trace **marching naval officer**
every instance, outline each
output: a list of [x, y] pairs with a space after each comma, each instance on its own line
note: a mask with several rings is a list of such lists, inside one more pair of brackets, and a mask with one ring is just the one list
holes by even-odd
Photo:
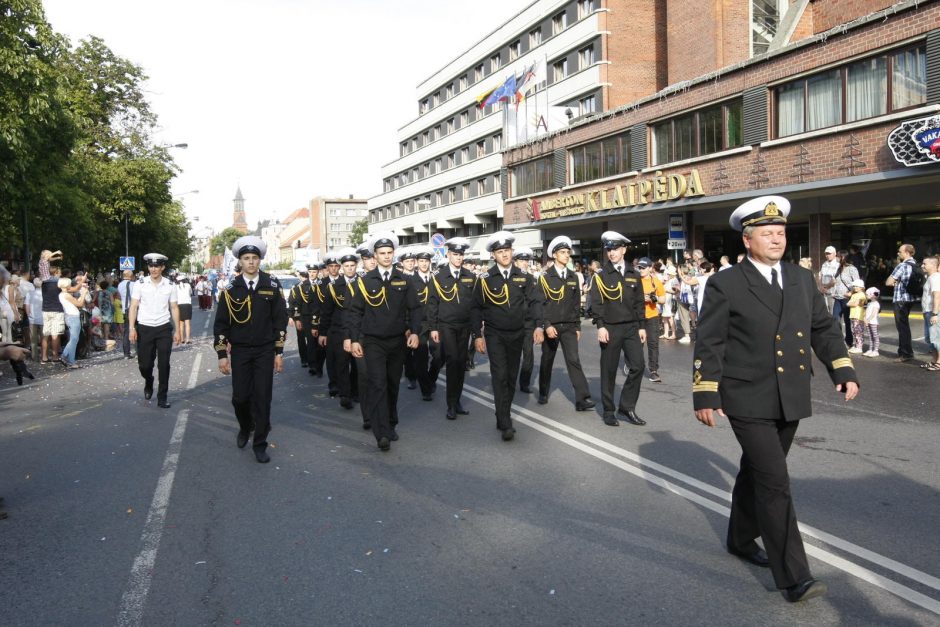
[[[776, 585], [787, 601], [796, 602], [825, 594], [826, 585], [812, 577], [805, 555], [790, 491], [786, 457], [800, 420], [811, 415], [810, 389], [813, 351], [846, 401], [853, 399], [858, 391], [857, 377], [839, 330], [833, 323], [811, 271], [781, 261], [786, 249], [785, 227], [791, 204], [780, 195], [751, 199], [736, 209], [729, 220], [733, 229], [741, 231], [748, 258], [728, 270], [710, 277], [698, 325], [693, 364], [693, 399], [696, 418], [706, 426], [715, 426], [716, 414], [727, 417], [743, 452], [733, 492], [726, 550], [746, 561], [770, 568]], [[754, 542], [759, 535], [764, 542], [764, 551]]]
[[[519, 378], [519, 387], [520, 391], [526, 394], [531, 393], [531, 384], [532, 374], [534, 367], [534, 350], [533, 345], [532, 328], [528, 328], [529, 333], [525, 335], [523, 343], [522, 359], [520, 367]], [[534, 276], [530, 269], [530, 264], [534, 257], [534, 253], [531, 248], [521, 246], [513, 249], [513, 261], [514, 265], [527, 275]]]
[[495, 401], [497, 425], [504, 441], [512, 440], [515, 434], [510, 415], [525, 337], [532, 328], [533, 342], [540, 345], [544, 337], [541, 325], [541, 301], [534, 278], [513, 265], [512, 259], [514, 236], [506, 231], [498, 231], [488, 238], [486, 248], [494, 256], [495, 264], [479, 277], [474, 292], [470, 315], [476, 350], [482, 354], [489, 352], [491, 379]]
[[419, 334], [419, 345], [411, 354], [414, 373], [424, 401], [433, 401], [436, 385], [436, 380], [439, 373], [439, 361], [433, 358], [438, 346], [430, 344], [427, 323], [427, 313], [431, 287], [431, 276], [430, 267], [434, 252], [432, 247], [425, 245], [411, 246], [411, 251], [416, 261], [415, 272], [409, 277], [414, 287], [421, 306], [421, 318], [425, 321]]
[[[609, 261], [596, 273], [593, 281], [591, 298], [594, 323], [597, 327], [601, 353], [600, 361], [603, 414], [604, 423], [610, 426], [618, 426], [617, 413], [621, 415], [629, 422], [636, 425], [647, 424], [635, 413], [644, 367], [643, 344], [646, 340], [645, 321], [645, 302], [640, 275], [625, 260], [626, 245], [631, 241], [617, 232], [607, 231], [601, 237]], [[628, 370], [618, 405], [614, 406], [613, 395], [621, 352], [623, 353]]]
[[[254, 429], [253, 450], [258, 463], [267, 463], [271, 459], [266, 452], [267, 436], [270, 431], [270, 413], [274, 372], [282, 372], [288, 314], [281, 287], [276, 278], [259, 270], [260, 264], [266, 252], [266, 244], [257, 236], [245, 236], [237, 239], [232, 248], [234, 254], [238, 257], [242, 270], [220, 297], [214, 325], [214, 345], [219, 361], [219, 371], [225, 375], [232, 374], [233, 386], [232, 402], [240, 428], [236, 441], [238, 447], [242, 448], [247, 444], [250, 432]], [[227, 353], [227, 345], [231, 345], [231, 358]]]
[[142, 278], [133, 284], [131, 291], [131, 302], [128, 320], [130, 342], [137, 342], [138, 369], [145, 380], [144, 395], [148, 400], [152, 397], [154, 380], [153, 375], [154, 361], [156, 357], [158, 372], [157, 406], [165, 409], [171, 407], [167, 399], [172, 345], [181, 343], [179, 311], [177, 303], [177, 289], [174, 283], [162, 276], [168, 257], [158, 253], [148, 253], [143, 258], [148, 267], [149, 277]]

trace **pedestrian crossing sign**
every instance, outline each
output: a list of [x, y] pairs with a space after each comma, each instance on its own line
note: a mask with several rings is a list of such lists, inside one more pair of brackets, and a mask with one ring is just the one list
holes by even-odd
[[135, 257], [131, 256], [127, 257], [119, 257], [119, 269], [122, 271], [128, 270], [133, 271], [135, 270]]

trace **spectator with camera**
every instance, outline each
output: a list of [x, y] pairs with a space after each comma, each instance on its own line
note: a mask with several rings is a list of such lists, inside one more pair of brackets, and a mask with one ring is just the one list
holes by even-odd
[[78, 298], [69, 293], [72, 283], [68, 278], [61, 278], [56, 282], [60, 292], [58, 297], [63, 311], [64, 322], [69, 334], [68, 341], [62, 352], [60, 362], [68, 368], [73, 369], [79, 368], [76, 362], [76, 351], [81, 333], [81, 317], [80, 310], [85, 304], [85, 299], [88, 294], [87, 282], [80, 282]]

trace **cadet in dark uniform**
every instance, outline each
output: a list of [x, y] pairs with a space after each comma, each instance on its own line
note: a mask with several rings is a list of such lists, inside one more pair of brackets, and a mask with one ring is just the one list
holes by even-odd
[[430, 266], [434, 251], [430, 246], [413, 246], [410, 250], [416, 261], [416, 269], [410, 278], [416, 292], [421, 308], [421, 316], [424, 321], [419, 337], [419, 345], [412, 353], [412, 367], [424, 401], [433, 401], [439, 367], [435, 365], [431, 358], [431, 346], [429, 342], [427, 320], [427, 309], [431, 287], [431, 279]]
[[[236, 240], [232, 249], [241, 263], [242, 274], [234, 278], [229, 286], [220, 296], [214, 327], [215, 340], [214, 345], [219, 361], [219, 372], [233, 375], [233, 392], [232, 401], [240, 429], [235, 443], [242, 449], [247, 443], [250, 431], [254, 430], [253, 450], [258, 463], [266, 463], [271, 460], [266, 452], [267, 436], [270, 431], [270, 413], [274, 372], [282, 372], [288, 313], [278, 279], [259, 270], [267, 246], [259, 237], [245, 236]], [[231, 345], [231, 358], [227, 353], [227, 345]]]
[[553, 364], [559, 344], [563, 352], [567, 371], [575, 392], [575, 406], [577, 411], [586, 411], [595, 407], [579, 358], [578, 343], [581, 336], [580, 301], [580, 285], [575, 272], [567, 268], [573, 244], [568, 236], [559, 236], [552, 240], [547, 249], [555, 262], [540, 276], [539, 285], [544, 297], [543, 314], [543, 327], [545, 331], [545, 339], [542, 345], [539, 373], [539, 404], [546, 404], [549, 396]]
[[[359, 394], [363, 394], [368, 386], [365, 363], [363, 358], [353, 356], [351, 352], [351, 343], [349, 331], [348, 315], [343, 315], [344, 326], [343, 333], [345, 350], [350, 353], [357, 382], [357, 394], [353, 399], [355, 403], [360, 401]], [[361, 268], [358, 272], [358, 276], [361, 277], [376, 268], [376, 262], [372, 248], [372, 239], [368, 238], [355, 249], [361, 261]], [[366, 404], [360, 402], [360, 410], [363, 421], [362, 425], [364, 430], [371, 430], [370, 418], [366, 411]], [[354, 289], [353, 300], [358, 296], [358, 291]]]
[[[781, 261], [786, 249], [785, 223], [790, 209], [789, 202], [781, 196], [764, 196], [744, 203], [731, 216], [730, 225], [741, 232], [749, 257], [727, 271], [716, 273], [707, 282], [694, 352], [693, 373], [693, 399], [696, 418], [707, 426], [715, 426], [715, 412], [727, 417], [743, 452], [733, 492], [727, 540], [727, 551], [753, 564], [770, 567], [776, 584], [788, 601], [800, 601], [824, 594], [827, 586], [811, 577], [790, 493], [786, 457], [800, 420], [811, 415], [812, 351], [816, 355], [847, 402], [856, 396], [859, 384], [840, 331], [833, 323], [811, 271]], [[765, 550], [761, 550], [754, 541], [761, 536]]]
[[[519, 374], [519, 390], [527, 394], [531, 393], [531, 383], [534, 366], [534, 354], [532, 332], [535, 329], [527, 328], [528, 332], [523, 339], [522, 352], [522, 357]], [[530, 270], [530, 264], [534, 256], [533, 250], [527, 247], [518, 247], [513, 249], [513, 264], [525, 274], [533, 276]]]
[[306, 272], [299, 272], [300, 281], [292, 287], [287, 300], [287, 304], [291, 326], [295, 328], [297, 337], [298, 353], [302, 368], [307, 369], [309, 360], [308, 355], [312, 347], [308, 347], [307, 336], [311, 333], [309, 313], [303, 313], [304, 306], [309, 304], [311, 294]]
[[390, 442], [399, 439], [395, 427], [398, 422], [397, 400], [405, 353], [417, 347], [421, 322], [421, 309], [413, 285], [392, 265], [394, 253], [399, 241], [394, 233], [379, 233], [373, 241], [373, 249], [378, 266], [358, 280], [357, 297], [352, 300], [348, 316], [352, 355], [364, 359], [368, 384], [360, 392], [365, 414], [370, 422], [380, 450], [389, 451]]
[[334, 366], [337, 389], [341, 406], [345, 409], [353, 409], [353, 397], [358, 397], [358, 382], [355, 363], [350, 356], [348, 345], [344, 346], [346, 338], [345, 317], [355, 293], [355, 286], [359, 278], [357, 273], [358, 257], [354, 249], [350, 247], [339, 250], [336, 254], [341, 266], [341, 273], [338, 279], [327, 286], [325, 300], [320, 317], [320, 328], [324, 330], [319, 339], [320, 346], [325, 347]]
[[[609, 261], [595, 274], [592, 286], [592, 310], [601, 348], [600, 362], [603, 420], [608, 426], [618, 426], [617, 413], [621, 415], [629, 422], [636, 425], [647, 424], [635, 413], [644, 367], [643, 344], [646, 340], [645, 321], [645, 302], [640, 275], [625, 261], [626, 244], [631, 241], [619, 233], [607, 230], [601, 237]], [[618, 406], [614, 406], [613, 395], [621, 352], [629, 369], [620, 397]]]
[[[324, 257], [327, 274], [318, 282], [319, 294], [322, 298], [318, 306], [322, 309], [329, 297], [329, 287], [337, 282], [340, 278], [339, 271], [340, 265], [337, 252], [329, 250]], [[326, 346], [320, 345], [318, 340], [317, 346], [325, 362], [328, 378], [328, 391], [330, 397], [335, 397], [339, 393], [336, 365], [334, 360], [335, 354]], [[322, 328], [323, 333], [327, 333], [328, 329]]]
[[498, 231], [487, 240], [487, 250], [493, 254], [496, 264], [479, 277], [474, 292], [471, 310], [471, 326], [475, 339], [475, 348], [480, 354], [489, 353], [491, 381], [494, 394], [497, 425], [504, 441], [512, 440], [515, 434], [510, 415], [525, 337], [531, 328], [535, 344], [541, 344], [544, 336], [541, 326], [541, 301], [534, 278], [512, 264], [512, 246], [515, 236], [505, 231]]
[[[396, 264], [400, 267], [400, 271], [410, 280], [414, 273], [414, 269], [416, 265], [416, 259], [413, 248], [409, 246], [398, 249], [395, 256]], [[404, 376], [408, 380], [407, 389], [412, 390], [418, 388], [417, 379], [417, 369], [415, 365], [415, 356], [412, 350], [406, 352], [404, 364]]]
[[454, 420], [458, 416], [470, 413], [462, 406], [460, 399], [464, 384], [471, 332], [470, 307], [477, 278], [473, 273], [463, 267], [464, 254], [470, 246], [470, 241], [460, 236], [445, 241], [448, 262], [433, 276], [428, 300], [427, 315], [431, 341], [440, 345], [438, 354], [446, 369], [446, 419]]

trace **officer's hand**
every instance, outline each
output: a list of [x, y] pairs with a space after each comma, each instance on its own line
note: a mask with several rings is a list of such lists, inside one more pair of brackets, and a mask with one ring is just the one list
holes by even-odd
[[553, 326], [548, 326], [545, 330], [545, 334], [549, 339], [554, 339], [558, 337], [557, 329]]
[[135, 328], [131, 327], [129, 330], [129, 341], [132, 342], [136, 342], [137, 340], [137, 332]]
[[708, 408], [695, 411], [696, 418], [705, 425], [713, 428], [716, 424], [713, 411], [717, 411], [720, 416], [725, 417], [723, 410], [720, 407], [715, 410]]
[[850, 401], [856, 397], [859, 389], [857, 383], [853, 382], [848, 382], [844, 384], [839, 384], [835, 386], [837, 392], [845, 392], [845, 401]]
[[297, 321], [292, 321], [293, 325], [294, 326], [296, 330], [301, 331], [303, 330], [302, 320], [295, 320]]
[[486, 354], [486, 345], [484, 337], [477, 337], [474, 342], [474, 346], [478, 353], [482, 354]]
[[582, 331], [578, 330], [576, 332], [576, 340], [579, 341], [581, 336], [581, 332]]
[[539, 345], [543, 342], [545, 338], [544, 331], [540, 328], [536, 328], [533, 333], [533, 341], [535, 345]]
[[352, 349], [351, 342], [348, 338], [343, 341], [343, 350], [348, 353], [351, 353]]
[[602, 327], [598, 329], [597, 337], [599, 343], [603, 344], [607, 344], [609, 341], [609, 334], [607, 329]]
[[223, 358], [218, 361], [219, 372], [224, 375], [231, 375], [231, 369], [228, 358]]
[[294, 320], [295, 319], [289, 319], [289, 326], [293, 327], [291, 328], [296, 328], [296, 324]]
[[420, 339], [418, 335], [413, 333], [408, 336], [406, 343], [407, 347], [413, 350], [419, 348]]
[[322, 336], [318, 338], [318, 343], [320, 347], [326, 347], [327, 343], [327, 336]]
[[274, 372], [279, 373], [283, 372], [283, 354], [275, 355], [274, 366]]
[[182, 335], [180, 330], [178, 330], [174, 333], [173, 340], [174, 345], [180, 345], [182, 342]]
[[312, 332], [312, 336], [315, 337], [319, 337], [319, 330], [317, 329], [313, 329]]
[[640, 329], [638, 332], [641, 343], [646, 343], [647, 336], [646, 331], [645, 329]]
[[354, 357], [359, 358], [363, 357], [363, 349], [360, 343], [356, 342], [351, 342], [351, 353]]
[[[440, 343], [440, 335], [438, 331], [431, 331], [430, 334], [430, 339], [435, 343]], [[940, 316], [938, 316], [938, 319], [940, 319]]]

